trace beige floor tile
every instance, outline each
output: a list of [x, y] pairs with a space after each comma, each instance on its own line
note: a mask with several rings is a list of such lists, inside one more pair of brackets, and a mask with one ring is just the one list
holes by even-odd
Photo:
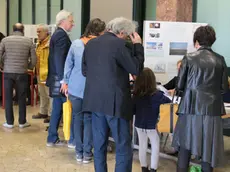
[[[17, 115], [15, 115], [16, 128], [12, 129], [6, 129], [0, 126], [0, 172], [94, 172], [94, 168], [93, 163], [86, 165], [80, 164], [76, 162], [74, 150], [71, 150], [66, 147], [56, 148], [47, 148], [46, 143], [47, 131], [45, 131], [46, 127], [42, 120], [32, 120], [32, 115], [38, 112], [38, 107], [31, 108], [33, 107], [28, 106], [27, 113], [28, 111], [28, 121], [33, 125], [29, 128], [21, 129], [18, 128]], [[174, 161], [161, 158], [160, 160], [158, 172], [176, 172], [176, 162]], [[225, 146], [227, 158], [226, 159], [226, 164], [224, 168], [216, 170], [216, 172], [226, 172], [230, 171], [230, 138], [225, 138]], [[108, 153], [108, 166], [109, 172], [114, 172], [115, 157], [114, 153]], [[135, 150], [135, 154], [133, 162], [133, 172], [140, 172], [140, 166], [138, 160], [137, 152]], [[5, 117], [4, 110], [0, 109], [0, 124], [5, 123], [4, 115]], [[18, 107], [14, 107], [15, 114], [18, 114]], [[61, 129], [60, 131], [60, 136], [63, 136]]]

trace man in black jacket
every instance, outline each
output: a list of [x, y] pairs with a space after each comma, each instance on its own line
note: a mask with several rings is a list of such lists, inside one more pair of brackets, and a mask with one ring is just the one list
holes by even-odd
[[[84, 57], [83, 55], [82, 72], [85, 77], [86, 75], [86, 83], [83, 102], [83, 111], [88, 111], [92, 112], [92, 121], [93, 135], [95, 172], [107, 172], [106, 153], [108, 141], [109, 131], [110, 130], [115, 141], [116, 147], [116, 172], [132, 172], [132, 153], [130, 129], [129, 123], [132, 118], [131, 92], [129, 82], [129, 74], [138, 75], [143, 70], [144, 56], [144, 52], [140, 36], [135, 31], [136, 25], [131, 21], [121, 17], [113, 20], [108, 23], [107, 28], [108, 32], [103, 35], [88, 42], [85, 48]], [[134, 50], [132, 53], [126, 46], [126, 40], [129, 35], [134, 45]]]
[[52, 146], [56, 146], [63, 145], [63, 144], [59, 139], [57, 130], [58, 130], [59, 123], [62, 115], [62, 104], [66, 101], [66, 97], [65, 96], [61, 94], [61, 82], [63, 78], [64, 72], [64, 66], [67, 54], [71, 45], [71, 41], [69, 37], [67, 32], [70, 32], [72, 28], [74, 25], [73, 17], [71, 13], [64, 10], [62, 10], [57, 14], [56, 19], [56, 23], [58, 27], [57, 29], [52, 36], [50, 42], [50, 48], [48, 60], [48, 75], [47, 79], [46, 84], [49, 88], [49, 93], [53, 100], [52, 110], [49, 129], [48, 131], [47, 146], [51, 147]]

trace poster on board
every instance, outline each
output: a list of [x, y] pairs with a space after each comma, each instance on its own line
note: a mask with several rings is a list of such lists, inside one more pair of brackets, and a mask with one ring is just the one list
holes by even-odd
[[144, 34], [143, 32], [144, 37], [143, 42], [144, 40], [145, 56], [145, 66], [151, 68], [154, 72], [156, 76], [158, 82], [160, 82], [163, 84], [167, 82], [172, 78], [177, 75], [177, 61], [181, 60], [185, 54], [196, 51], [193, 44], [193, 35], [198, 27], [208, 25], [205, 23], [200, 23], [178, 22], [172, 22], [150, 21], [144, 21]]

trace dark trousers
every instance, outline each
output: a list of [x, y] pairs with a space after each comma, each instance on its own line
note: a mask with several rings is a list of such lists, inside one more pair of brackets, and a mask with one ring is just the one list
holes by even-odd
[[91, 113], [84, 112], [83, 114], [82, 109], [82, 107], [83, 99], [73, 96], [69, 94], [69, 100], [71, 101], [72, 107], [72, 117], [71, 136], [70, 141], [76, 145], [76, 149], [75, 147], [76, 153], [77, 155], [83, 157], [92, 157], [92, 117]]
[[48, 135], [47, 142], [50, 143], [55, 143], [59, 138], [58, 133], [58, 129], [60, 121], [62, 116], [63, 110], [63, 103], [66, 102], [66, 98], [64, 97], [54, 97], [53, 99], [52, 110], [51, 114], [50, 123], [48, 131]]
[[109, 130], [112, 132], [112, 137], [114, 138], [116, 147], [116, 161], [115, 172], [131, 172], [132, 170], [132, 160], [133, 154], [131, 137], [129, 121], [128, 121], [124, 119], [113, 116], [97, 113], [92, 113], [93, 144], [94, 150], [94, 160], [95, 172], [106, 172], [108, 171], [107, 166], [107, 148], [108, 144]]
[[[27, 92], [27, 98], [28, 100], [27, 105], [30, 105], [31, 103], [31, 87], [30, 89], [31, 85], [31, 81], [30, 76], [31, 75], [27, 74], [28, 76], [28, 80], [27, 85], [28, 83]], [[14, 98], [13, 96], [13, 101], [18, 102], [18, 94], [16, 90], [16, 94]]]
[[18, 98], [19, 112], [19, 124], [25, 124], [26, 122], [26, 101], [28, 85], [28, 75], [26, 74], [7, 73], [6, 73], [4, 73], [4, 83], [5, 101], [5, 110], [6, 120], [7, 124], [13, 125], [14, 123], [13, 103], [13, 91], [14, 83], [16, 86], [16, 90]]
[[[178, 156], [178, 161], [177, 172], [188, 172], [189, 165], [191, 157], [191, 153], [190, 151], [183, 148], [180, 148]], [[210, 166], [212, 165], [206, 162], [202, 162], [201, 164], [202, 168], [202, 172], [213, 172], [213, 168]]]

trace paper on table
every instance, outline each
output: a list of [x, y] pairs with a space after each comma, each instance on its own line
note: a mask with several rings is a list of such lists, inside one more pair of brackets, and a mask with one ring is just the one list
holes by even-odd
[[226, 107], [229, 107], [230, 109], [230, 103], [224, 103], [225, 108]]
[[165, 95], [169, 95], [168, 90], [162, 85], [157, 85], [157, 89], [163, 92], [164, 92]]
[[[174, 97], [173, 103], [178, 104], [180, 103], [181, 99], [181, 97], [175, 96]], [[171, 100], [172, 100], [172, 96], [166, 96]]]

